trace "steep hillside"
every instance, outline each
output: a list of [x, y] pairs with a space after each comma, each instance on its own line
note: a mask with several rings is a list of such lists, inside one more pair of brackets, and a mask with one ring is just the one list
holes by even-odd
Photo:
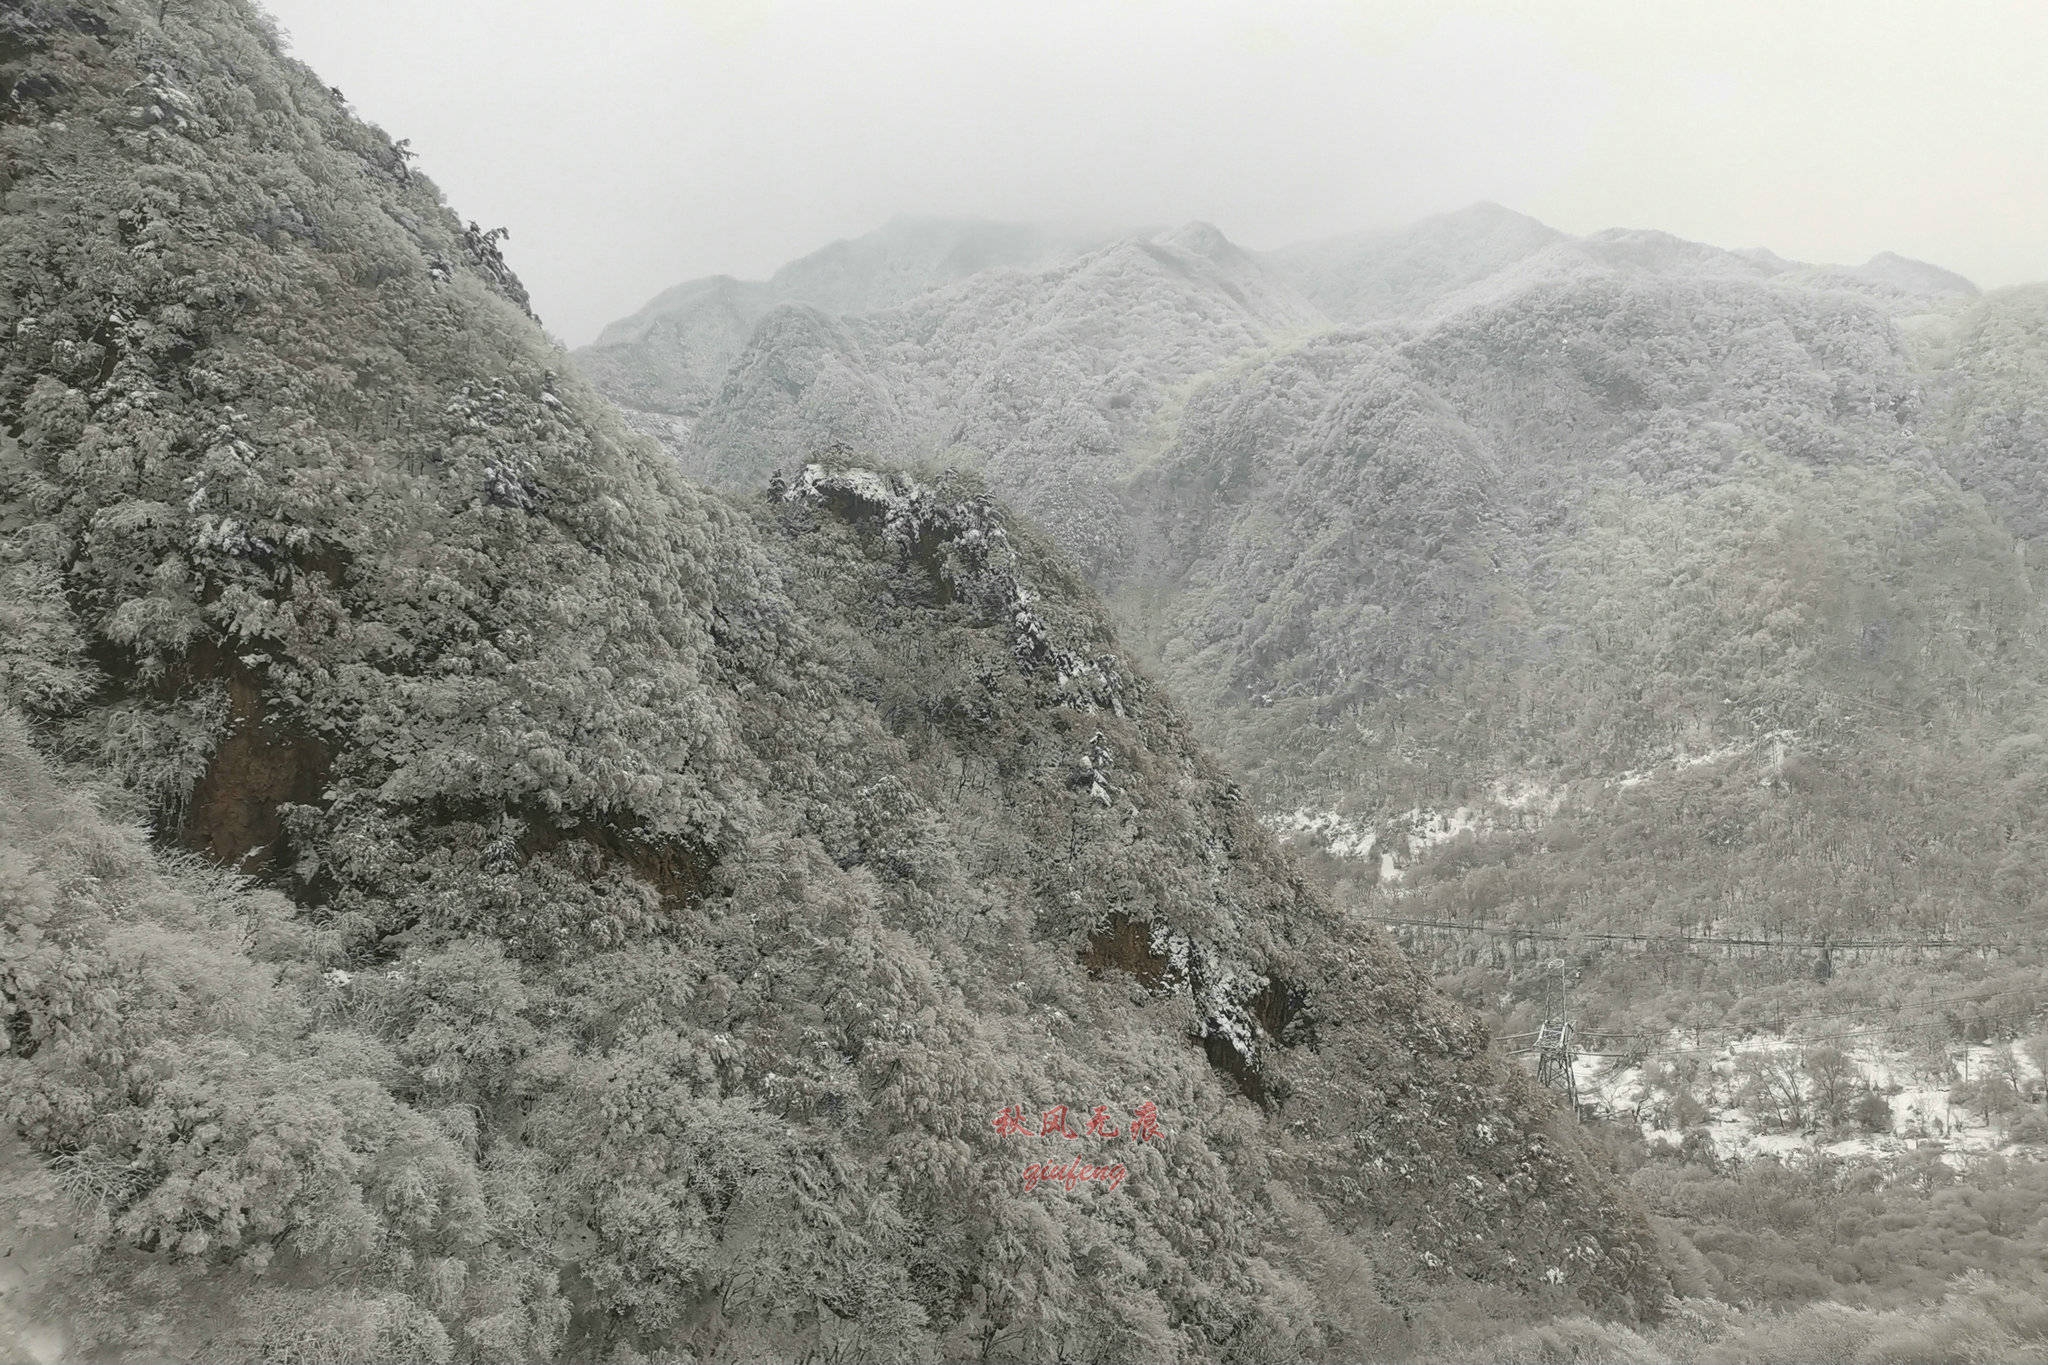
[[596, 343], [577, 352], [578, 365], [619, 404], [650, 419], [666, 419], [656, 429], [692, 417], [714, 396], [728, 366], [746, 343], [760, 319], [780, 302], [771, 286], [724, 276], [689, 282], [664, 292], [638, 314], [607, 327]]
[[[1511, 1297], [1652, 1313], [1667, 1286], [1646, 1221], [1467, 1013], [1303, 882], [1063, 561], [960, 473], [925, 481], [815, 463], [766, 496], [729, 500], [691, 486], [548, 346], [490, 232], [460, 226], [399, 145], [355, 118], [241, 0], [86, 0], [0, 10], [0, 336], [0, 967], [5, 1117], [34, 1161], [8, 1160], [7, 1207], [38, 1264], [40, 1331], [67, 1334], [76, 1357], [210, 1360], [1290, 1360], [1438, 1352]], [[1127, 362], [1154, 409], [1169, 383], [1261, 340], [1287, 296], [1256, 292], [1222, 244], [1201, 235], [1111, 248], [1060, 273], [994, 275], [1021, 321], [985, 344], [1083, 367]], [[843, 349], [923, 346], [925, 383], [975, 361], [947, 339], [951, 306], [909, 304], [890, 333], [847, 327]], [[1198, 317], [1214, 343], [1196, 357], [1134, 345], [1148, 310]], [[791, 314], [796, 338], [837, 355], [836, 322]], [[1053, 306], [1062, 289], [1115, 297], [1134, 316]], [[998, 385], [948, 421], [1037, 401]], [[1034, 457], [990, 450], [998, 476]]]
[[[1553, 927], [1643, 930], [1765, 921], [1780, 931], [1991, 922], [2034, 903], [2033, 879], [1996, 892], [1999, 801], [1953, 802], [1942, 784], [2001, 793], [2014, 760], [1995, 757], [2010, 735], [2031, 732], [2041, 664], [2039, 603], [2006, 521], [1954, 482], [1950, 408], [1929, 396], [1908, 345], [1884, 314], [1850, 295], [1750, 280], [1636, 275], [1537, 285], [1397, 342], [1320, 341], [1198, 398], [1174, 450], [1145, 482], [1166, 547], [1143, 603], [1163, 665], [1273, 811], [1334, 811], [1378, 838], [1351, 844], [1372, 863], [1347, 874], [1370, 884], [1421, 848], [1399, 827], [1413, 810], [1456, 810], [1489, 852], [1486, 889], [1442, 866], [1457, 888], [1403, 887], [1412, 916], [1440, 908]], [[1710, 757], [1710, 769], [1641, 781], [1659, 765]], [[1535, 817], [1549, 832], [1489, 838]], [[1816, 838], [1851, 856], [1812, 857]], [[1879, 773], [1885, 801], [1863, 795]]]
[[[1855, 689], [1893, 706], [1941, 692], [1956, 670], [1997, 662], [1996, 641], [1975, 642], [1945, 593], [1989, 593], [2018, 611], [2028, 590], [1994, 524], [1942, 479], [1912, 431], [1921, 401], [1909, 359], [1884, 317], [1837, 294], [1794, 292], [1731, 280], [1607, 277], [1533, 286], [1492, 307], [1471, 309], [1408, 341], [1319, 341], [1200, 395], [1172, 452], [1146, 475], [1171, 547], [1159, 568], [1173, 602], [1159, 635], [1188, 658], [1173, 675], [1209, 679], [1216, 704], [1263, 708], [1312, 698], [1326, 713], [1440, 686], [1474, 668], [1468, 693], [1519, 695], [1509, 674], [1553, 677], [1511, 722], [1534, 748], [1518, 761], [1625, 771], [1638, 755], [1684, 743], [1701, 750], [1761, 728], [1809, 725], [1818, 699], [1793, 700], [1787, 691]], [[1888, 669], [1864, 670], [1865, 628], [1881, 617], [1897, 658]], [[1780, 640], [1762, 635], [1769, 604], [1805, 608]], [[1703, 576], [1718, 585], [1687, 610], [1684, 585]], [[1890, 592], [1870, 581], [1881, 561], [1896, 579]], [[1957, 538], [1930, 555], [1916, 549], [1926, 536]], [[1918, 497], [1927, 505], [1918, 525], [1899, 511]], [[1971, 579], [1949, 558], [1966, 546]], [[1644, 686], [1662, 674], [1669, 697]]]
[[1981, 495], [2027, 548], [2036, 566], [2048, 565], [2048, 466], [2042, 452], [2048, 451], [2048, 284], [1997, 291], [1965, 309], [1944, 325], [1923, 328], [1915, 335], [1934, 397], [1935, 446], [1945, 467], [1963, 487]]

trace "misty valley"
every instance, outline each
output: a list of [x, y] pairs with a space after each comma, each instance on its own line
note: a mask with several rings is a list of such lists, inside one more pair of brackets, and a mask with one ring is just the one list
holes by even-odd
[[356, 112], [251, 0], [0, 0], [0, 1364], [641, 1365], [994, 1361], [2020, 1365], [2048, 1355], [2048, 284], [1988, 287], [1901, 253], [1833, 266], [1637, 228], [1572, 234], [1495, 203], [1259, 250], [1205, 221], [1104, 227], [908, 214], [749, 279], [639, 280], [647, 304], [573, 349], [544, 329], [512, 240], [453, 207], [411, 148]]

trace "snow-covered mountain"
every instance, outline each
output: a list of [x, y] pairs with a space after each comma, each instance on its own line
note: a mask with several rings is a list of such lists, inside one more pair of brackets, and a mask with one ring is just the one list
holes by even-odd
[[[2048, 527], [2048, 375], [2040, 290], [1977, 291], [1951, 272], [1886, 254], [1860, 266], [1812, 265], [1635, 228], [1574, 237], [1492, 204], [1411, 225], [1259, 254], [1202, 225], [1124, 239], [1038, 268], [990, 270], [865, 314], [789, 310], [763, 318], [693, 427], [669, 433], [672, 450], [697, 477], [755, 487], [821, 449], [974, 469], [1061, 542], [1108, 595], [1125, 633], [1243, 775], [1266, 817], [1339, 853], [1327, 869], [1352, 898], [1392, 895], [1550, 922], [1565, 912], [1581, 927], [1685, 922], [1702, 887], [1744, 898], [1745, 911], [1820, 924], [1990, 923], [2048, 890], [2024, 855], [1987, 857], [2028, 804], [2044, 628], [2029, 552]], [[1475, 823], [1456, 838], [1342, 857], [1411, 813], [1466, 811]], [[1564, 793], [1537, 830], [1483, 794], [1506, 789]], [[1827, 860], [1807, 852], [1817, 836], [1866, 852]], [[1987, 792], [1984, 802], [1945, 802], [1944, 781]], [[1600, 851], [1592, 863], [1543, 842], [1570, 838]], [[1670, 782], [1609, 781], [1669, 769]]]

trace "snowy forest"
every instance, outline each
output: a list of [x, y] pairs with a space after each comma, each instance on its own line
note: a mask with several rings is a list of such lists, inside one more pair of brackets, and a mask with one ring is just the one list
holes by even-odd
[[2048, 285], [1993, 290], [1900, 255], [1831, 267], [1627, 229], [1576, 237], [1491, 203], [1385, 230], [1254, 252], [1205, 223], [1102, 231], [907, 217], [751, 280], [646, 281], [649, 304], [573, 353], [544, 331], [506, 239], [451, 206], [405, 140], [361, 118], [250, 0], [0, 0], [0, 1362], [707, 1365], [778, 1362], [2026, 1362], [2048, 1352], [2048, 852], [2041, 538], [2048, 533]]

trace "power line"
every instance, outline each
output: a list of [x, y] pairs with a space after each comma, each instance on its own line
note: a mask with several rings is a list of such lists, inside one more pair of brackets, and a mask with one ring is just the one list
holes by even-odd
[[1551, 942], [1599, 942], [1641, 944], [1673, 942], [1691, 946], [1763, 948], [1768, 950], [1810, 952], [1891, 949], [1976, 951], [2004, 946], [2000, 943], [1939, 938], [1915, 939], [1852, 939], [1827, 937], [1809, 940], [1678, 934], [1634, 934], [1610, 931], [1562, 931], [1457, 921], [1371, 915], [1353, 911], [1357, 918], [1386, 926], [1481, 934], [1512, 939]]
[[[1361, 920], [1392, 927], [1483, 935], [1555, 943], [1579, 942], [1635, 944], [1678, 943], [1691, 947], [1742, 947], [1805, 953], [1882, 949], [1976, 951], [2004, 946], [1998, 943], [1954, 937], [1863, 939], [1823, 937], [1806, 940], [1694, 934], [1638, 934], [1607, 931], [1570, 931], [1411, 917], [1373, 915], [1354, 911]], [[1565, 1014], [1540, 1029], [1501, 1037], [1496, 1042], [1524, 1044], [1504, 1049], [1511, 1056], [1538, 1054], [1542, 1070], [1555, 1074], [1558, 1058], [1590, 1057], [1641, 1062], [1649, 1058], [1722, 1053], [1728, 1045], [1650, 1046], [1648, 1035], [1626, 1031], [1597, 1031], [1575, 1028]], [[1796, 1047], [1905, 1033], [1948, 1019], [1947, 1013], [1919, 1014], [1901, 1019], [1884, 1006], [1802, 1015], [1803, 1021], [1888, 1019], [1883, 1027], [1784, 1037], [1781, 1044]], [[1990, 991], [1973, 991], [1912, 1003], [1918, 1009], [1949, 1004], [1979, 1004], [2006, 996], [2044, 993], [2042, 987], [2013, 987]], [[2039, 924], [2032, 914], [2025, 913], [1969, 927], [1977, 935]], [[1744, 1036], [1749, 1025], [1680, 1026], [1679, 1032]], [[1620, 1039], [1626, 1051], [1607, 1051], [1598, 1045]], [[1577, 1046], [1580, 1039], [1595, 1043], [1595, 1050]]]
[[2011, 915], [1972, 926], [1977, 932], [2004, 930], [2048, 928], [2048, 913], [2042, 910], [2019, 911]]

